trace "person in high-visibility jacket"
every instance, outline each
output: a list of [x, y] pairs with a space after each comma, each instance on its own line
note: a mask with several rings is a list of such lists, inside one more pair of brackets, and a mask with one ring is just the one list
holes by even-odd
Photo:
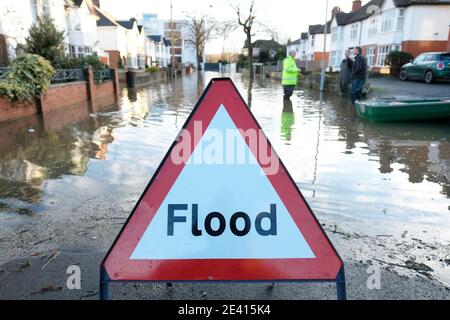
[[284, 99], [290, 99], [297, 84], [298, 78], [298, 74], [299, 70], [296, 63], [295, 59], [296, 55], [296, 51], [290, 51], [288, 57], [285, 58], [283, 62], [282, 84], [284, 89]]

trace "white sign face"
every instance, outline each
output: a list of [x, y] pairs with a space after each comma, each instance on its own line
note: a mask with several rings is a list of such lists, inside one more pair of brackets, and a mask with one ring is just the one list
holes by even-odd
[[[245, 149], [247, 156], [247, 162], [238, 164], [196, 164], [194, 160], [187, 163], [159, 208], [131, 255], [130, 260], [221, 259], [272, 259], [315, 258], [314, 254], [277, 193], [251, 152], [226, 110], [221, 105], [204, 134], [201, 141], [191, 155], [192, 159], [203, 158], [198, 153], [203, 151], [212, 141], [211, 137], [220, 133], [224, 138], [230, 130], [236, 132], [235, 154]], [[224, 144], [223, 155], [229, 152]]]

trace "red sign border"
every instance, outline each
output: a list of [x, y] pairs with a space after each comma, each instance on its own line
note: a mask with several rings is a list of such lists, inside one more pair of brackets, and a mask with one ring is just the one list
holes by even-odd
[[[163, 281], [167, 282], [182, 281], [335, 281], [343, 265], [342, 260], [289, 173], [266, 136], [263, 137], [274, 156], [279, 159], [281, 170], [276, 174], [268, 177], [277, 192], [308, 243], [316, 256], [314, 259], [203, 259], [181, 260], [129, 260], [129, 257], [139, 241], [184, 165], [176, 165], [167, 161], [173, 150], [182, 138], [184, 129], [192, 132], [193, 122], [199, 117], [203, 117], [203, 134], [219, 107], [223, 105], [238, 128], [251, 128], [263, 131], [252, 112], [238, 112], [242, 107], [249, 108], [230, 78], [214, 78], [210, 82], [183, 126], [182, 130], [171, 146], [145, 189], [102, 262], [101, 266], [105, 271], [108, 277], [108, 281]], [[152, 205], [142, 208], [141, 204], [150, 189], [155, 185], [159, 193], [159, 204]], [[148, 222], [142, 227], [142, 219], [131, 222], [135, 214], [145, 209]], [[127, 227], [131, 223], [141, 231], [139, 237], [127, 235]], [[221, 89], [232, 89], [234, 94], [214, 94], [215, 87], [226, 86]], [[302, 213], [293, 215], [290, 211], [299, 206], [310, 214]], [[169, 166], [172, 171], [172, 181], [165, 179], [159, 179], [160, 175], [167, 176]], [[120, 241], [123, 236], [131, 236], [130, 244], [123, 245]], [[213, 105], [209, 108], [198, 108], [205, 103]], [[152, 278], [145, 278], [149, 269], [153, 274]], [[252, 150], [259, 162], [257, 151]], [[193, 141], [193, 148], [199, 141]], [[159, 192], [164, 188], [167, 192]], [[121, 265], [125, 260], [127, 265]], [[240, 108], [235, 106], [240, 103]]]

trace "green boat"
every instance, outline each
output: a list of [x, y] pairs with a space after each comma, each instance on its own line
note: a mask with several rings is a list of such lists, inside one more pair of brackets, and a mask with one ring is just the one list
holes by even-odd
[[399, 100], [393, 99], [358, 101], [356, 103], [356, 111], [359, 116], [374, 122], [392, 122], [415, 121], [427, 120], [450, 119], [450, 98], [448, 99], [443, 99]]

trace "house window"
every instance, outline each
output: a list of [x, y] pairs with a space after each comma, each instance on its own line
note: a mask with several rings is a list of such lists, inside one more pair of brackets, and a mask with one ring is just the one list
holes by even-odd
[[315, 43], [315, 35], [311, 35], [311, 47], [314, 47]]
[[376, 17], [370, 19], [370, 23], [368, 33], [369, 37], [376, 35], [378, 32], [378, 18]]
[[337, 51], [336, 56], [336, 66], [340, 64], [343, 59], [342, 52], [343, 51]]
[[71, 44], [69, 48], [70, 56], [72, 57], [76, 57], [76, 47], [72, 45]]
[[331, 29], [331, 41], [334, 42], [338, 40], [338, 29], [339, 28], [335, 27]]
[[394, 15], [395, 11], [393, 10], [387, 10], [389, 11], [385, 11], [382, 15], [382, 21], [381, 32], [389, 32], [393, 30], [394, 24]]
[[336, 51], [331, 51], [330, 54], [330, 65], [335, 66], [337, 66], [336, 55]]
[[358, 34], [358, 24], [356, 23], [351, 25], [351, 32], [350, 37], [353, 41], [354, 40], [357, 38]]
[[374, 65], [375, 59], [375, 47], [369, 47], [368, 49], [367, 47], [366, 60], [367, 58], [367, 63], [369, 67]]
[[404, 8], [400, 8], [397, 22], [397, 29], [398, 31], [402, 31], [403, 30], [405, 15], [405, 10]]
[[392, 45], [391, 47], [391, 51], [400, 51], [401, 49], [401, 45]]
[[78, 47], [78, 57], [81, 58], [84, 56], [84, 47]]
[[344, 37], [344, 28], [342, 27], [340, 28], [339, 29], [339, 41], [343, 41]]
[[379, 47], [378, 48], [378, 52], [377, 65], [380, 66], [385, 66], [386, 64], [386, 58], [390, 51], [391, 47], [392, 46], [381, 46]]

